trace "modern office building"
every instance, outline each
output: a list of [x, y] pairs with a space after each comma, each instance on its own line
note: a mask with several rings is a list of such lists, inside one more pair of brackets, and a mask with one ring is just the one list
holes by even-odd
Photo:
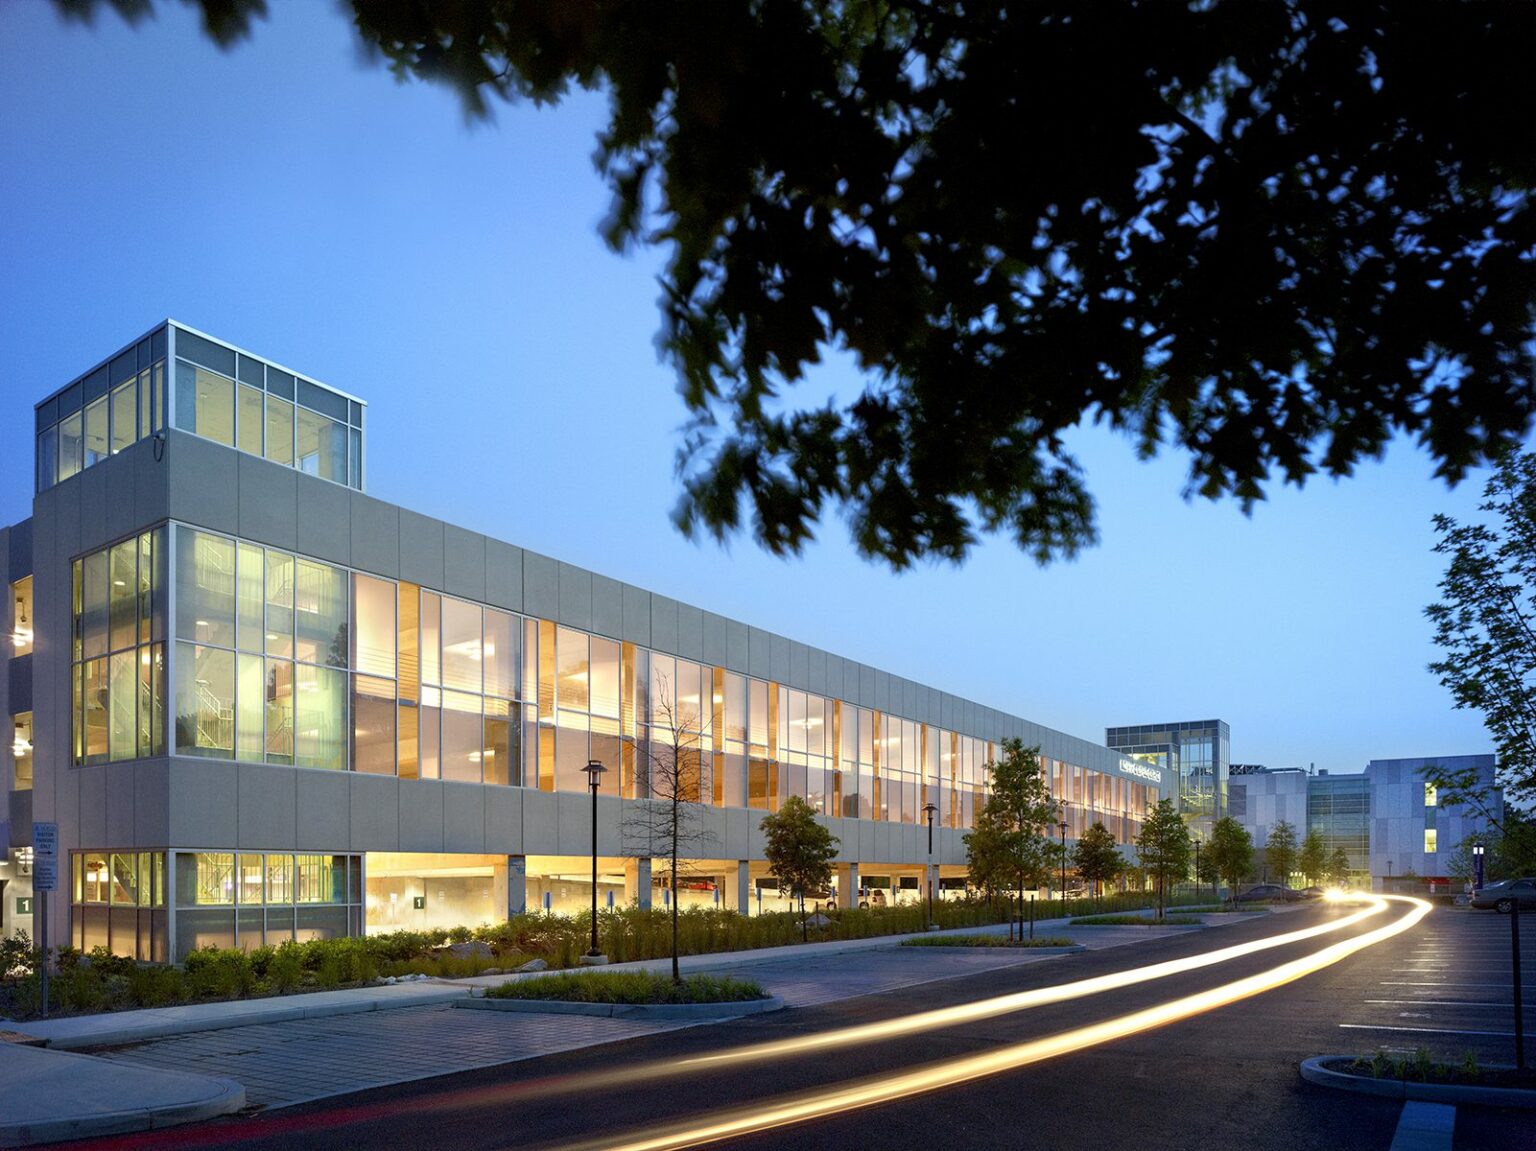
[[[190, 948], [495, 920], [529, 908], [575, 909], [590, 900], [593, 846], [604, 899], [718, 904], [750, 913], [774, 902], [758, 821], [789, 795], [805, 796], [839, 838], [837, 898], [897, 901], [964, 881], [963, 835], [984, 799], [985, 765], [1009, 736], [1039, 747], [1073, 839], [1096, 819], [1129, 844], [1147, 807], [1174, 788], [1173, 774], [1089, 741], [366, 495], [368, 410], [363, 400], [169, 320], [35, 405], [36, 486], [31, 517], [0, 533], [0, 567], [10, 586], [10, 628], [0, 678], [15, 736], [0, 752], [0, 778], [9, 796], [3, 930], [34, 926], [26, 861], [34, 820], [58, 823], [63, 877], [48, 912], [50, 938], [157, 960], [183, 956]], [[635, 820], [668, 764], [702, 819], [687, 873], [669, 877]], [[594, 846], [586, 764], [604, 764]], [[931, 857], [924, 804], [936, 807]]]
[[1105, 742], [1107, 746], [1172, 775], [1176, 779], [1174, 797], [1192, 830], [1208, 837], [1212, 824], [1226, 813], [1230, 749], [1230, 730], [1227, 723], [1218, 719], [1111, 727], [1106, 729]]
[[[1502, 815], [1502, 795], [1494, 786], [1495, 756], [1483, 755], [1372, 760], [1361, 773], [1312, 772], [1299, 768], [1272, 769], [1248, 765], [1229, 781], [1229, 811], [1251, 834], [1263, 865], [1262, 850], [1276, 822], [1290, 822], [1299, 842], [1313, 829], [1321, 835], [1328, 854], [1341, 846], [1347, 854], [1354, 882], [1379, 886], [1410, 876], [1441, 886], [1459, 882], [1449, 875], [1447, 861], [1469, 834], [1489, 831], [1487, 816], [1469, 806], [1442, 807], [1436, 788], [1423, 778], [1426, 770], [1436, 766], [1452, 772], [1471, 768], [1493, 796], [1493, 817]], [[1270, 880], [1285, 881], [1287, 877], [1268, 875]]]
[[[1447, 871], [1446, 861], [1470, 834], [1490, 832], [1489, 819], [1502, 820], [1502, 793], [1494, 786], [1496, 758], [1491, 754], [1429, 757], [1370, 760], [1364, 772], [1371, 782], [1369, 870], [1378, 881], [1415, 875], [1441, 885], [1457, 882]], [[1433, 766], [1452, 773], [1470, 769], [1492, 797], [1491, 811], [1485, 814], [1468, 805], [1443, 806], [1435, 786], [1425, 781], [1424, 772]]]

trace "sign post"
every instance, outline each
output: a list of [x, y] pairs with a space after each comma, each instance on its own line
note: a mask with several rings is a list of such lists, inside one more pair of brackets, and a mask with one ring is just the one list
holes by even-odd
[[58, 827], [56, 822], [33, 822], [33, 886], [40, 903], [39, 948], [41, 955], [41, 1015], [46, 1019], [49, 1009], [50, 977], [49, 913], [50, 894], [58, 889]]

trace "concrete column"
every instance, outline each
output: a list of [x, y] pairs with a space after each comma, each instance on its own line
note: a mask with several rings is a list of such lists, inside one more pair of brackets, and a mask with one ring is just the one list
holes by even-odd
[[858, 907], [859, 863], [837, 864], [838, 894], [839, 907], [854, 908]]
[[508, 918], [527, 913], [527, 870], [526, 855], [508, 855], [507, 859], [506, 906]]
[[749, 915], [751, 911], [751, 896], [750, 867], [748, 861], [743, 860], [738, 862], [734, 895], [735, 900], [733, 909], [743, 915]]
[[648, 857], [629, 859], [625, 861], [625, 879], [626, 901], [648, 910], [652, 905], [652, 860]]

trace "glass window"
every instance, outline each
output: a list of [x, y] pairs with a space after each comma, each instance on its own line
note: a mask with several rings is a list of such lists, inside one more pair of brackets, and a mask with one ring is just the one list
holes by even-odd
[[237, 895], [239, 903], [258, 905], [265, 903], [263, 857], [259, 854], [241, 854], [238, 858]]
[[109, 569], [108, 552], [101, 551], [87, 555], [81, 563], [82, 575], [81, 595], [82, 599], [82, 617], [81, 632], [84, 657], [89, 658], [105, 654], [109, 649]]
[[396, 725], [396, 701], [393, 681], [358, 675], [354, 679], [353, 712], [354, 746], [354, 769], [361, 772], [385, 775], [395, 775]]
[[421, 647], [420, 656], [421, 680], [422, 684], [441, 685], [440, 643], [441, 635], [441, 597], [431, 592], [423, 591], [421, 595], [420, 620], [421, 632]]
[[418, 584], [401, 583], [398, 592], [398, 671], [399, 695], [401, 699], [416, 702], [419, 698], [420, 672], [420, 619], [421, 593]]
[[264, 858], [267, 901], [272, 904], [292, 903], [294, 899], [293, 880], [293, 857], [286, 854], [267, 854]]
[[177, 645], [178, 671], [176, 710], [177, 737], [176, 748], [178, 754], [233, 758], [235, 727], [235, 658], [232, 652], [182, 642]]
[[234, 857], [232, 853], [204, 852], [195, 855], [195, 867], [189, 869], [179, 866], [185, 857], [178, 858], [178, 872], [191, 871], [194, 877], [194, 885], [192, 903], [199, 905], [219, 905], [234, 903]]
[[296, 766], [345, 770], [348, 742], [346, 736], [346, 675], [336, 670], [299, 664], [296, 669], [294, 761]]
[[[138, 404], [137, 423], [137, 437], [142, 438], [151, 435], [151, 413], [152, 399], [150, 370], [146, 368], [138, 374], [136, 387]], [[156, 365], [157, 371], [160, 365]]]
[[482, 690], [482, 630], [481, 609], [476, 605], [445, 597], [441, 600], [442, 612], [443, 687], [478, 693]]
[[488, 608], [484, 612], [484, 637], [482, 647], [482, 663], [484, 670], [484, 691], [486, 695], [507, 699], [517, 698], [517, 686], [519, 674], [519, 662], [517, 646], [518, 624], [514, 617], [507, 613]]
[[109, 897], [111, 872], [109, 868], [108, 857], [105, 853], [84, 853], [82, 872], [82, 902], [107, 904]]
[[137, 388], [135, 380], [130, 380], [113, 391], [111, 401], [111, 454], [117, 454], [138, 439], [137, 421], [138, 413]]
[[241, 383], [238, 388], [238, 446], [240, 450], [258, 456], [262, 456], [263, 428], [263, 391]]
[[1432, 783], [1424, 783], [1424, 806], [1429, 807], [1433, 807], [1437, 806], [1438, 800], [1438, 793], [1436, 785]]
[[268, 655], [290, 657], [294, 654], [295, 557], [285, 553], [269, 550], [265, 554], [266, 576], [266, 651]]
[[346, 426], [302, 407], [297, 409], [296, 455], [298, 467], [306, 473], [339, 483], [346, 483]]
[[294, 456], [294, 405], [290, 402], [270, 394], [267, 398], [265, 454], [268, 460], [292, 467]]
[[108, 756], [111, 761], [132, 760], [138, 753], [137, 722], [138, 711], [137, 702], [139, 676], [136, 650], [132, 649], [111, 655], [109, 673]]
[[298, 558], [295, 583], [296, 655], [302, 661], [339, 667], [348, 666], [348, 646], [346, 638], [347, 612], [347, 576], [340, 569]]
[[236, 719], [237, 759], [251, 762], [262, 762], [266, 755], [264, 724], [266, 708], [266, 678], [264, 660], [260, 655], [239, 653], [237, 657], [237, 715]]
[[138, 648], [137, 721], [138, 753], [140, 757], [157, 756], [163, 753], [165, 682], [164, 651], [163, 644]]
[[263, 551], [260, 547], [242, 542], [237, 547], [236, 614], [236, 646], [242, 651], [259, 652], [264, 650], [265, 569]]
[[33, 714], [29, 711], [13, 716], [13, 736], [12, 743], [14, 770], [14, 786], [16, 790], [32, 790], [34, 778], [33, 759]]
[[362, 460], [361, 437], [360, 431], [354, 428], [349, 431], [349, 473], [350, 487], [362, 489]]
[[297, 860], [296, 903], [344, 903], [346, 899], [346, 856], [299, 854]]
[[79, 411], [63, 418], [59, 425], [58, 458], [58, 478], [61, 482], [79, 473], [82, 467], [83, 441], [83, 414]]
[[595, 715], [616, 719], [620, 713], [619, 671], [620, 643], [594, 636], [590, 641], [590, 710]]
[[269, 658], [265, 662], [265, 749], [267, 762], [290, 764], [294, 762], [294, 664], [290, 660]]
[[84, 466], [88, 467], [93, 465], [106, 457], [109, 450], [109, 439], [108, 424], [109, 418], [108, 397], [102, 396], [86, 405], [84, 425]]
[[355, 573], [353, 577], [355, 622], [354, 636], [354, 667], [360, 672], [392, 678], [396, 675], [396, 585], [392, 582]]
[[557, 632], [557, 667], [558, 701], [560, 707], [583, 711], [589, 708], [589, 640], [585, 633], [560, 626]]
[[108, 553], [110, 650], [119, 651], [135, 645], [138, 641], [137, 611], [139, 595], [137, 568], [139, 543], [136, 537], [113, 546]]
[[11, 639], [15, 656], [24, 655], [32, 650], [34, 634], [33, 581], [30, 575], [10, 585], [11, 629]]
[[235, 569], [236, 549], [233, 540], [194, 529], [177, 526], [177, 636], [182, 639], [228, 647], [235, 647]]
[[397, 714], [398, 775], [402, 778], [417, 778], [420, 772], [419, 765], [419, 724], [420, 714], [417, 706], [409, 702], [401, 701]]
[[84, 742], [83, 761], [87, 763], [98, 763], [106, 761], [109, 752], [108, 731], [108, 706], [109, 696], [108, 659], [101, 658], [88, 661], [82, 666], [82, 694]]
[[157, 537], [164, 539], [159, 530], [141, 534], [138, 538], [137, 586], [139, 642], [163, 637], [163, 612], [156, 613], [155, 597], [156, 589], [164, 591], [164, 581], [157, 573], [157, 566], [163, 546], [157, 544]]
[[482, 763], [485, 784], [521, 784], [520, 759], [518, 752], [518, 707], [512, 704], [506, 715], [486, 715], [484, 729], [484, 751]]
[[1437, 844], [1438, 834], [1437, 829], [1431, 828], [1426, 828], [1424, 832], [1424, 852], [1427, 854], [1433, 854], [1437, 852]]
[[176, 367], [176, 426], [228, 446], [234, 446], [235, 418], [234, 381], [202, 368], [178, 360]]
[[459, 692], [443, 691], [441, 764], [443, 779], [477, 783], [482, 781], [482, 743], [483, 735], [480, 697]]

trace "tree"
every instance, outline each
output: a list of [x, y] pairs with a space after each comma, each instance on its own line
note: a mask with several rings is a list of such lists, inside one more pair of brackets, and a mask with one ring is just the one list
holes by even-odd
[[1251, 869], [1253, 860], [1253, 847], [1251, 834], [1239, 823], [1230, 816], [1217, 820], [1212, 829], [1211, 840], [1205, 852], [1217, 874], [1226, 880], [1230, 892], [1235, 895], [1238, 885]]
[[1328, 851], [1321, 833], [1315, 828], [1310, 828], [1303, 841], [1298, 858], [1297, 867], [1309, 884], [1318, 884], [1325, 878], [1328, 864]]
[[989, 893], [1012, 888], [1016, 891], [1022, 920], [1024, 890], [1050, 882], [1052, 866], [1060, 859], [1060, 846], [1050, 839], [1059, 807], [1050, 797], [1036, 747], [1026, 748], [1018, 738], [1003, 739], [1000, 758], [984, 767], [988, 778], [988, 796], [973, 830], [965, 835], [970, 873]]
[[[612, 110], [594, 159], [613, 196], [603, 235], [614, 249], [665, 245], [660, 342], [693, 417], [677, 457], [684, 491], [674, 517], [683, 530], [727, 537], [746, 523], [771, 552], [798, 552], [828, 508], [844, 508], [859, 550], [901, 568], [929, 555], [960, 560], [981, 532], [1006, 532], [1041, 563], [1094, 542], [1094, 506], [1066, 435], [1089, 419], [1121, 431], [1148, 457], [1167, 441], [1190, 460], [1187, 493], [1254, 504], [1270, 482], [1345, 475], [1401, 432], [1418, 438], [1448, 482], [1524, 436], [1536, 411], [1528, 321], [1536, 288], [1529, 124], [1536, 119], [1536, 88], [1525, 80], [1536, 6], [1509, 2], [1341, 6], [1321, 0], [1006, 5], [813, 0], [703, 5], [496, 0], [451, 4], [350, 0], [357, 38], [400, 77], [452, 85], [470, 118], [486, 118], [495, 100], [556, 103], [574, 87], [607, 92]], [[845, 403], [797, 404], [787, 393], [831, 352], [846, 353], [869, 383]], [[221, 47], [248, 37], [267, 0], [191, 0]], [[66, 16], [89, 19], [106, 4], [132, 21], [154, 12], [154, 0], [53, 0]]]
[[664, 857], [668, 860], [670, 891], [671, 964], [673, 981], [681, 982], [678, 949], [679, 879], [694, 870], [692, 860], [714, 856], [717, 839], [704, 823], [703, 797], [707, 785], [704, 763], [705, 718], [696, 705], [686, 705], [669, 675], [653, 666], [649, 711], [649, 736], [636, 741], [637, 779], [634, 787], [637, 802], [627, 805], [621, 830], [626, 855], [648, 858]]
[[[1425, 609], [1444, 657], [1428, 665], [1452, 695], [1456, 707], [1480, 711], [1498, 752], [1498, 777], [1510, 799], [1536, 799], [1536, 601], [1536, 454], [1510, 452], [1504, 454], [1486, 484], [1480, 509], [1492, 522], [1463, 524], [1446, 515], [1435, 515], [1436, 552], [1449, 558], [1445, 575], [1439, 584], [1441, 600]], [[1459, 788], [1450, 780], [1450, 789], [1471, 797], [1478, 784], [1475, 772], [1465, 772]]]
[[1159, 918], [1163, 917], [1170, 882], [1187, 875], [1191, 853], [1191, 840], [1186, 826], [1170, 798], [1160, 799], [1149, 812], [1136, 841], [1141, 865], [1153, 879], [1156, 886]]
[[1095, 893], [1101, 897], [1104, 884], [1115, 880], [1123, 871], [1125, 864], [1113, 837], [1100, 821], [1095, 821], [1083, 834], [1074, 847], [1072, 854], [1072, 865], [1082, 879], [1095, 885]]
[[1336, 846], [1329, 855], [1327, 861], [1325, 869], [1325, 878], [1331, 885], [1342, 885], [1348, 882], [1350, 874], [1350, 863], [1345, 849], [1341, 846]]
[[1287, 821], [1282, 820], [1275, 823], [1271, 828], [1264, 847], [1266, 868], [1274, 871], [1277, 882], [1288, 885], [1291, 873], [1296, 869], [1297, 845], [1295, 828]]
[[792, 795], [781, 804], [778, 812], [764, 817], [759, 825], [766, 838], [765, 854], [772, 872], [782, 887], [799, 898], [803, 940], [809, 940], [805, 916], [805, 890], [825, 888], [830, 882], [833, 860], [837, 854], [839, 841], [816, 819], [814, 808], [800, 796]]

